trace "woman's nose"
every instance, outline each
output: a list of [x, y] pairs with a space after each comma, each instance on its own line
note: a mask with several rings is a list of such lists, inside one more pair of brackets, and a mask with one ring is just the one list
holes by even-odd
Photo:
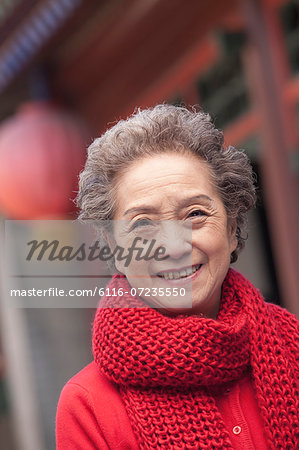
[[192, 227], [181, 221], [163, 221], [160, 226], [160, 235], [158, 238], [159, 245], [165, 248], [165, 255], [177, 260], [187, 256], [187, 258], [189, 253], [191, 262], [192, 242]]

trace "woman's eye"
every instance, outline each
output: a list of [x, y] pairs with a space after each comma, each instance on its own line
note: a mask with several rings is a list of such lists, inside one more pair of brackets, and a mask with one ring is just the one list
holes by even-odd
[[200, 210], [195, 210], [191, 212], [190, 212], [188, 216], [188, 217], [192, 217], [205, 216], [207, 215], [204, 211]]
[[146, 219], [141, 219], [139, 220], [138, 220], [132, 225], [131, 230], [133, 230], [137, 228], [142, 227], [148, 226], [152, 224], [150, 220]]

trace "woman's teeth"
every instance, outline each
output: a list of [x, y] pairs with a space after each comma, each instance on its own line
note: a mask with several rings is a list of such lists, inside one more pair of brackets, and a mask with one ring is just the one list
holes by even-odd
[[157, 274], [158, 276], [163, 278], [167, 280], [183, 278], [187, 277], [191, 275], [197, 271], [201, 266], [201, 264], [200, 264], [193, 266], [191, 268], [191, 266], [185, 269], [180, 271], [168, 272], [161, 272]]

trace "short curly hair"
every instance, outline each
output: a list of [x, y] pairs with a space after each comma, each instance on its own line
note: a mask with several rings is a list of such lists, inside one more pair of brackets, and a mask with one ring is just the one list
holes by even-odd
[[208, 163], [213, 181], [223, 202], [228, 217], [236, 220], [236, 235], [238, 243], [236, 250], [231, 254], [231, 263], [237, 260], [239, 251], [244, 247], [246, 236], [246, 213], [255, 206], [256, 200], [255, 178], [248, 156], [242, 151], [236, 149], [231, 146], [225, 147], [223, 133], [215, 127], [211, 120], [210, 115], [198, 110], [194, 107], [190, 108], [180, 107], [167, 104], [161, 104], [154, 107], [137, 111], [126, 120], [121, 120], [108, 130], [100, 137], [94, 140], [88, 149], [88, 156], [85, 167], [80, 175], [79, 184], [79, 190], [76, 201], [81, 211], [79, 215], [79, 220], [113, 220], [116, 203], [116, 182], [120, 174], [127, 169], [130, 164], [140, 158], [169, 151], [185, 153], [186, 150]]

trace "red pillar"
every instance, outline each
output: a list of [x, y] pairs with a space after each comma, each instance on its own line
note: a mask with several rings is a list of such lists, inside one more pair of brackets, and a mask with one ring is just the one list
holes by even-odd
[[262, 139], [261, 158], [262, 185], [270, 227], [271, 238], [283, 304], [287, 309], [299, 316], [299, 280], [298, 265], [299, 248], [298, 233], [299, 229], [298, 210], [298, 198], [296, 174], [291, 165], [291, 154], [297, 136], [293, 121], [295, 112], [290, 110], [284, 99], [283, 91], [288, 77], [288, 67], [281, 29], [276, 11], [269, 0], [242, 0], [243, 11], [250, 43], [249, 48], [249, 65], [252, 78], [253, 95], [261, 120], [261, 135]]

